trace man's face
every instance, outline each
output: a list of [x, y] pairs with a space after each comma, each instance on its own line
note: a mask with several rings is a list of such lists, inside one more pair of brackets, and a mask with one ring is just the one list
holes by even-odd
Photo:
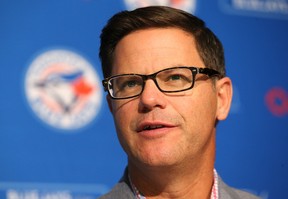
[[[196, 162], [208, 157], [213, 161], [214, 160], [215, 122], [218, 119], [225, 119], [227, 112], [222, 116], [220, 112], [222, 101], [219, 103], [218, 80], [214, 86], [213, 81], [202, 74], [197, 74], [193, 89], [187, 91], [176, 93], [162, 93], [156, 86], [153, 80], [147, 80], [144, 91], [140, 96], [130, 99], [114, 100], [108, 97], [107, 98], [114, 119], [118, 137], [121, 144], [128, 156], [130, 162], [152, 166], [163, 166], [176, 165], [185, 162]], [[121, 40], [116, 47], [113, 65], [112, 75], [116, 75], [129, 73], [146, 74], [150, 74], [166, 68], [181, 66], [186, 66], [205, 67], [197, 51], [194, 38], [182, 30], [174, 28], [157, 28], [137, 31], [128, 35]]]

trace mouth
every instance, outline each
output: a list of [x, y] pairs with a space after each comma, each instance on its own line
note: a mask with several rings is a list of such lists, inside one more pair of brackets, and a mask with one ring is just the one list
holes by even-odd
[[162, 125], [148, 125], [144, 126], [142, 130], [144, 131], [147, 130], [153, 130], [161, 128], [164, 128], [166, 126]]
[[174, 125], [163, 123], [154, 123], [147, 122], [140, 124], [137, 129], [137, 131], [138, 133], [143, 132], [153, 131], [166, 129], [174, 127]]
[[137, 129], [137, 132], [141, 137], [149, 140], [153, 139], [158, 139], [167, 135], [171, 133], [176, 126], [168, 123], [158, 122], [145, 122], [141, 124], [140, 124]]

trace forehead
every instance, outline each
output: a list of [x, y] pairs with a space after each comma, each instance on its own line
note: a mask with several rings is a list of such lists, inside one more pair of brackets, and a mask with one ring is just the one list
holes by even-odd
[[114, 58], [112, 71], [112, 75], [127, 73], [150, 73], [167, 68], [177, 66], [196, 66], [203, 67], [203, 64], [196, 47], [196, 43], [194, 37], [189, 33], [177, 28], [153, 28], [149, 29], [141, 30], [133, 32], [122, 38], [116, 46], [114, 54]]

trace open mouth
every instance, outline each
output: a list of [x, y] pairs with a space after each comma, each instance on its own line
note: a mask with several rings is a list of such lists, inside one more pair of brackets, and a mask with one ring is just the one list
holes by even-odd
[[143, 131], [148, 130], [152, 130], [166, 127], [162, 125], [146, 125], [148, 126], [144, 126]]
[[154, 139], [162, 137], [174, 131], [174, 128], [176, 128], [176, 125], [166, 122], [162, 122], [157, 121], [159, 122], [144, 122], [140, 124], [139, 125], [137, 131], [140, 135], [141, 136], [147, 139]]

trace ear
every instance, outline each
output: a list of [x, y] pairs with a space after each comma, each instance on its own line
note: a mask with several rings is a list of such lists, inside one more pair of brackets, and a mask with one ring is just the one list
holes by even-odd
[[219, 79], [220, 80], [216, 81], [217, 97], [217, 114], [216, 116], [218, 120], [225, 120], [229, 113], [230, 108], [232, 100], [233, 91], [231, 79], [227, 77], [223, 77], [225, 78]]
[[110, 112], [113, 113], [112, 101], [110, 96], [107, 94], [106, 96], [106, 100], [108, 104]]

